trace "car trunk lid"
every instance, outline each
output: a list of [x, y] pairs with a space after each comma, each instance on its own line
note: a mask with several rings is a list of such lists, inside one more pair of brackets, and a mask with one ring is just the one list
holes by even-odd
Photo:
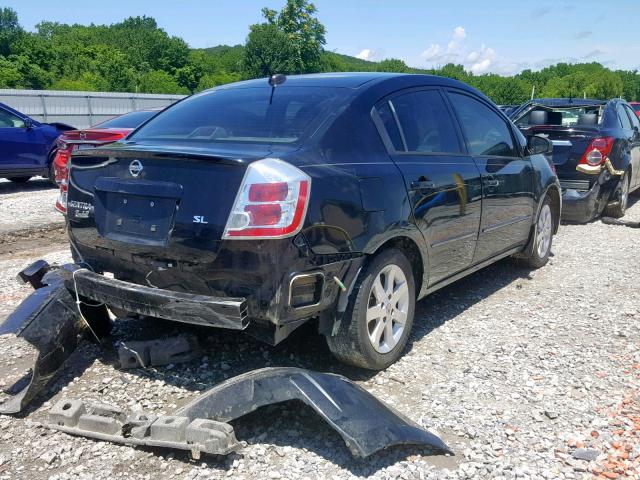
[[273, 150], [267, 146], [239, 148], [198, 148], [176, 145], [169, 147], [134, 145], [118, 146], [114, 148], [80, 152], [72, 157], [68, 203], [68, 217], [73, 235], [83, 243], [98, 247], [114, 249], [124, 247], [142, 252], [152, 248], [172, 245], [202, 249], [214, 249], [223, 232], [230, 211], [248, 164], [272, 154]]

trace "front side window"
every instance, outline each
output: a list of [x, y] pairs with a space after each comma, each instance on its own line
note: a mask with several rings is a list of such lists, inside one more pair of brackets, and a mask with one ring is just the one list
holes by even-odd
[[391, 102], [395, 111], [406, 142], [408, 152], [425, 153], [461, 153], [453, 121], [440, 94], [437, 90], [428, 90], [426, 91], [416, 91], [399, 95], [393, 98]]
[[511, 133], [505, 121], [493, 110], [479, 101], [467, 95], [451, 92], [449, 96], [466, 138], [469, 153], [473, 155], [515, 157], [519, 156], [515, 147]]
[[0, 128], [24, 128], [24, 121], [17, 116], [7, 111], [0, 109]]
[[294, 143], [306, 133], [311, 133], [330, 115], [345, 105], [345, 101], [350, 94], [349, 89], [320, 87], [289, 87], [285, 86], [276, 87], [271, 98], [271, 87], [223, 88], [200, 93], [184, 100], [160, 113], [137, 131], [129, 138], [134, 141], [178, 142], [211, 142], [222, 143], [231, 142], [254, 143]]

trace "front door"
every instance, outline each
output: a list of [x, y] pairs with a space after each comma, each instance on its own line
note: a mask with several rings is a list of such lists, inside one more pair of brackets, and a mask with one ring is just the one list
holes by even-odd
[[625, 106], [625, 110], [630, 120], [632, 130], [630, 139], [632, 175], [630, 182], [631, 189], [636, 189], [640, 184], [640, 120], [635, 113], [630, 107]]
[[449, 90], [447, 94], [463, 131], [469, 153], [473, 155], [482, 178], [482, 216], [479, 238], [474, 259], [476, 263], [501, 253], [527, 241], [531, 230], [535, 203], [533, 195], [533, 168], [529, 159], [522, 156], [521, 147], [516, 141], [511, 126], [496, 109], [480, 99], [459, 91]]
[[439, 89], [414, 89], [395, 94], [377, 106], [379, 118], [388, 134], [388, 143], [392, 144], [392, 159], [403, 174], [413, 209], [414, 220], [425, 238], [428, 249], [430, 285], [471, 265], [476, 245], [481, 214], [481, 195], [480, 174], [472, 158], [465, 153], [460, 136], [449, 109]]
[[34, 129], [27, 128], [23, 120], [16, 115], [0, 107], [0, 170], [34, 169], [41, 166], [43, 155], [46, 156], [45, 148], [42, 141], [41, 133]]

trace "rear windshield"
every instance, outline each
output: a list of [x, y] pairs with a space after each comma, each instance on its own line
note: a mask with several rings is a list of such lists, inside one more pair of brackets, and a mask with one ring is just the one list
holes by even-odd
[[276, 87], [271, 101], [271, 87], [219, 89], [208, 91], [191, 97], [166, 110], [136, 132], [130, 139], [137, 141], [226, 142], [271, 143], [294, 143], [309, 130], [311, 134], [329, 114], [341, 106], [349, 93], [349, 89], [320, 87]]
[[561, 107], [557, 108], [537, 107], [529, 112], [515, 123], [520, 126], [550, 125], [557, 126], [590, 125], [596, 125], [600, 123], [601, 115], [601, 106], [578, 106], [574, 107]]
[[135, 112], [132, 112], [119, 116], [96, 125], [93, 127], [100, 128], [136, 128], [141, 124], [157, 113], [157, 111], [139, 111]]

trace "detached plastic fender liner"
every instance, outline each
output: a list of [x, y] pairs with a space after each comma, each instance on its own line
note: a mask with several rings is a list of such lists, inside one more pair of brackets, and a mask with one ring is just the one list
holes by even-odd
[[[72, 271], [78, 266], [68, 265], [58, 270], [52, 270], [41, 277], [42, 287], [37, 289], [20, 304], [5, 320], [0, 327], [0, 335], [13, 334], [29, 343], [37, 350], [38, 355], [29, 373], [3, 392], [9, 396], [0, 400], [0, 414], [14, 414], [19, 412], [39, 393], [43, 390], [66, 360], [77, 347], [79, 338], [87, 327], [78, 314], [75, 298], [65, 287], [62, 271]], [[96, 320], [100, 323], [108, 323], [108, 313], [96, 310], [91, 313], [89, 321]], [[28, 266], [23, 272], [38, 276], [38, 272], [32, 272]], [[6, 367], [0, 369], [0, 371], [6, 371]]]
[[192, 419], [205, 418], [221, 422], [228, 422], [243, 416], [263, 406], [291, 400], [299, 400], [311, 407], [334, 429], [339, 433], [354, 456], [367, 457], [380, 450], [396, 445], [408, 444], [429, 446], [443, 453], [453, 453], [449, 447], [438, 437], [422, 428], [405, 416], [379, 400], [362, 388], [340, 375], [320, 373], [292, 367], [277, 367], [260, 369], [234, 377], [209, 390], [190, 403], [176, 411], [174, 415]]

